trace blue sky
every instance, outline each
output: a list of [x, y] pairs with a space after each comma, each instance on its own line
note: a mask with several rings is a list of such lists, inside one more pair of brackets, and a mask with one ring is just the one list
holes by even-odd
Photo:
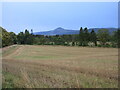
[[97, 28], [101, 28], [101, 27], [105, 28], [110, 27], [118, 27], [118, 3], [116, 2], [33, 2], [6, 2], [2, 3], [2, 27], [3, 27], [9, 31], [13, 31], [13, 32], [17, 33], [26, 29], [31, 30], [29, 29], [33, 29], [34, 32], [45, 31], [52, 30], [58, 27], [62, 27], [66, 29], [70, 29], [79, 30], [80, 27]]

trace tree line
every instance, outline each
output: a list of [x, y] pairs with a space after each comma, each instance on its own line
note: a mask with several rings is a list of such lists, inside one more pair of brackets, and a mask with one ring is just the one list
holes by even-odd
[[90, 33], [87, 28], [88, 27], [83, 28], [81, 27], [79, 31], [79, 34], [69, 35], [57, 35], [51, 36], [37, 35], [33, 35], [35, 34], [28, 32], [30, 31], [26, 29], [25, 32], [21, 32], [17, 34], [16, 34], [13, 32], [6, 32], [8, 31], [1, 27], [0, 28], [0, 46], [3, 47], [15, 44], [19, 44], [32, 45], [55, 45], [72, 46], [87, 46], [96, 47], [94, 46], [99, 47], [119, 47], [120, 43], [119, 44], [120, 38], [120, 29], [116, 30], [118, 31], [113, 31], [111, 34], [108, 29], [101, 29], [97, 31], [99, 32], [95, 32], [93, 29]]

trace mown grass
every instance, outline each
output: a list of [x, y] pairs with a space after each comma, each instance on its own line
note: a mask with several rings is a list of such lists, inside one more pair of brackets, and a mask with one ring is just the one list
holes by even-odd
[[5, 48], [5, 50], [2, 50], [2, 55], [3, 57], [9, 55], [10, 54], [19, 48], [19, 46], [15, 45], [11, 46], [7, 46], [9, 47]]
[[[117, 49], [113, 48], [96, 48], [78, 47], [74, 47], [54, 46], [32, 46], [26, 45], [24, 46], [18, 46], [16, 47], [18, 48], [13, 50], [11, 55], [7, 55], [3, 57], [3, 71], [5, 72], [9, 72], [9, 74], [7, 73], [4, 74], [6, 80], [4, 83], [3, 87], [8, 87], [8, 86], [32, 88], [117, 88], [118, 86], [118, 77], [117, 79], [118, 73], [118, 54]], [[17, 77], [14, 78], [13, 75]], [[6, 83], [6, 82], [10, 82], [11, 83]], [[9, 48], [8, 51], [10, 50]], [[14, 79], [17, 78], [16, 80]]]
[[2, 75], [3, 73], [3, 77], [2, 81], [3, 79], [2, 83], [2, 87], [5, 88], [20, 88], [22, 86], [20, 85], [24, 86], [22, 85], [21, 81], [22, 81], [20, 77], [17, 76], [12, 73], [8, 72], [3, 72]]
[[19, 59], [27, 59], [25, 58], [29, 59], [33, 59], [36, 60], [41, 59], [45, 60], [46, 59], [55, 58], [56, 57], [57, 59], [57, 56], [37, 56], [33, 55], [35, 56], [30, 55], [32, 56], [23, 55], [21, 56], [15, 56], [12, 58]]
[[[4, 73], [5, 79], [6, 79], [4, 84], [4, 81], [3, 83], [3, 87], [6, 88], [10, 88], [23, 87], [21, 88], [25, 87], [30, 88], [30, 87], [35, 88], [35, 87], [44, 88], [49, 88], [53, 87], [58, 88], [56, 87], [63, 88], [84, 88], [82, 87], [87, 88], [109, 88], [113, 87], [111, 88], [116, 88], [118, 84], [117, 84], [116, 80], [112, 79], [109, 79], [105, 77], [100, 77], [96, 76], [83, 73], [78, 73], [70, 71], [63, 70], [56, 68], [58, 69], [50, 68], [40, 67], [38, 71], [37, 68], [33, 71], [33, 70], [27, 70], [23, 72], [24, 73], [17, 76], [13, 74], [6, 72], [8, 73]], [[21, 85], [23, 83], [25, 85]], [[26, 78], [27, 75], [27, 80]], [[31, 69], [31, 67], [29, 68]], [[22, 83], [20, 82], [22, 81]], [[26, 75], [23, 75], [24, 74]], [[18, 78], [19, 77], [21, 78]]]

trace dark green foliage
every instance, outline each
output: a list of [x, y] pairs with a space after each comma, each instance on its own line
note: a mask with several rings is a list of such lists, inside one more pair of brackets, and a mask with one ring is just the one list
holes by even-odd
[[11, 44], [17, 44], [17, 35], [13, 32], [9, 32], [11, 41]]
[[97, 36], [94, 30], [92, 30], [90, 34], [90, 41], [94, 43], [96, 47], [97, 45]]
[[21, 32], [17, 35], [18, 43], [19, 44], [29, 44], [29, 45], [33, 44], [33, 35], [29, 33], [29, 32], [26, 28], [25, 33]]
[[24, 36], [24, 40], [25, 42], [23, 43], [28, 44], [33, 44], [33, 36], [32, 38], [33, 35], [29, 33], [29, 32], [26, 28]]
[[[13, 32], [8, 32], [4, 29], [1, 26], [0, 28], [0, 37], [1, 43], [0, 41], [1, 47], [12, 45], [15, 44], [26, 44], [30, 45], [34, 44], [39, 45], [56, 45], [73, 46], [89, 46], [93, 45], [91, 46], [106, 47], [119, 47], [120, 45], [120, 30], [116, 31], [111, 34], [108, 33], [110, 32], [106, 29], [102, 29], [98, 30], [98, 31], [97, 35], [93, 29], [90, 33], [87, 28], [84, 28], [84, 30], [81, 26], [80, 31], [80, 33], [75, 35], [59, 35], [51, 36], [37, 35], [33, 35], [33, 31], [31, 28], [31, 34], [26, 28], [25, 32], [21, 32], [17, 35]], [[97, 43], [101, 43], [99, 44], [97, 46]]]
[[113, 47], [120, 47], [120, 29], [116, 30], [118, 31], [113, 32], [113, 35], [111, 36], [111, 40]]
[[89, 37], [90, 39], [90, 35], [87, 28], [84, 28], [84, 30], [81, 28], [83, 27], [80, 28], [79, 39], [80, 41], [79, 42], [80, 44], [78, 45], [83, 46], [88, 46], [88, 44], [90, 40]]
[[7, 32], [4, 28], [0, 27], [0, 47], [3, 47], [8, 46], [14, 44], [18, 43], [17, 42], [17, 38], [15, 33], [11, 32]]
[[118, 39], [117, 37], [118, 44], [118, 48], [120, 48], [120, 29], [118, 29], [117, 34]]
[[80, 29], [79, 38], [79, 42], [80, 44], [78, 45], [82, 46], [83, 44], [84, 39], [83, 41], [84, 33], [82, 27]]
[[84, 28], [83, 41], [83, 46], [88, 46], [88, 44], [90, 40], [89, 37], [90, 39], [88, 29], [86, 28]]
[[105, 45], [107, 41], [108, 42], [110, 39], [109, 31], [106, 29], [101, 29], [99, 30], [98, 31], [98, 39], [102, 45]]
[[17, 35], [18, 43], [19, 44], [25, 44], [24, 38], [25, 36], [23, 32], [21, 32]]
[[3, 46], [7, 46], [11, 45], [12, 40], [11, 42], [10, 38], [10, 34], [4, 29], [2, 29], [2, 46], [5, 47]]

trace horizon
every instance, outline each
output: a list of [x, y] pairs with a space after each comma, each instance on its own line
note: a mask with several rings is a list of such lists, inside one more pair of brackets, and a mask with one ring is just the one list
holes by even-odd
[[[76, 31], [75, 29], [71, 29], [62, 27], [59, 27], [52, 30], [48, 30], [50, 31], [53, 31], [59, 28], [66, 30], [75, 30]], [[116, 28], [114, 27], [108, 27], [106, 28], [99, 28], [101, 29], [105, 29], [112, 28]], [[87, 28], [88, 30], [91, 29], [100, 29], [98, 28]], [[48, 32], [46, 31], [37, 31], [40, 32]], [[77, 30], [77, 31], [80, 30], [81, 27]], [[30, 32], [31, 30], [26, 29]], [[34, 32], [33, 28], [32, 31], [33, 29], [33, 33], [37, 33], [35, 32]], [[83, 29], [87, 27], [82, 27]], [[25, 31], [24, 29], [23, 33]]]
[[28, 29], [30, 31], [32, 28], [34, 32], [40, 32], [53, 30], [59, 27], [72, 30], [78, 30], [81, 28], [79, 27], [96, 28], [118, 28], [118, 2], [31, 2], [33, 3], [27, 2], [3, 2], [2, 5], [2, 24], [1, 26], [10, 32], [12, 31], [13, 32], [17, 33], [22, 32], [26, 29]]

